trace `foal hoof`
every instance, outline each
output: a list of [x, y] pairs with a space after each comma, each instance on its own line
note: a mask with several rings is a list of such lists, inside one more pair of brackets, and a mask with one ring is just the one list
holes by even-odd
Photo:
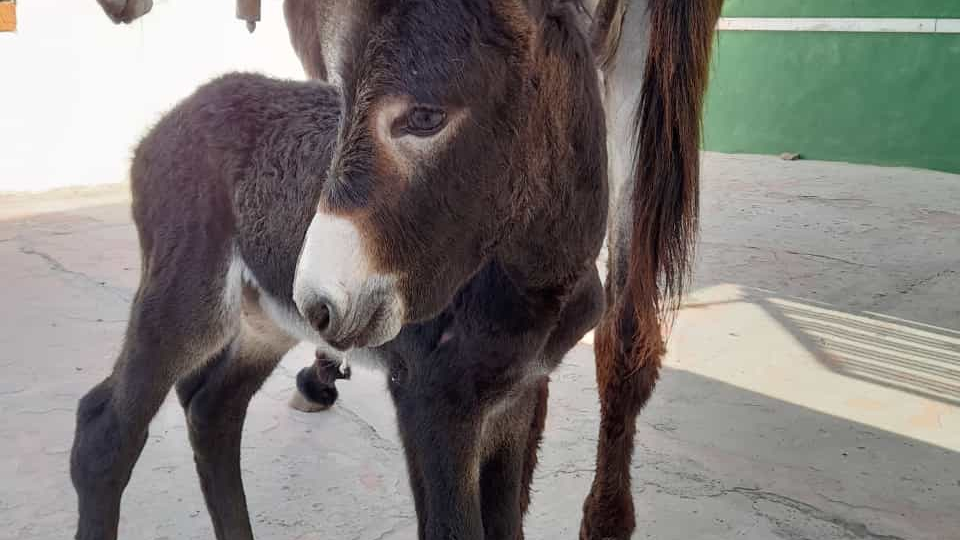
[[328, 358], [321, 351], [316, 352], [316, 361], [312, 365], [302, 369], [297, 376], [297, 389], [290, 402], [290, 407], [303, 412], [316, 412], [328, 409], [335, 403], [338, 397], [335, 381], [341, 379], [349, 379], [351, 375], [349, 366], [342, 362]]
[[333, 381], [328, 382], [319, 378], [314, 365], [302, 369], [297, 376], [297, 388], [290, 402], [291, 407], [302, 412], [316, 412], [329, 409], [336, 401], [338, 397], [338, 392]]
[[[313, 413], [328, 410], [336, 399], [335, 395], [329, 404], [324, 404], [312, 401], [308, 399], [298, 390], [294, 392], [294, 393], [289, 402], [289, 406], [295, 410], [306, 413]], [[334, 394], [338, 393], [335, 388], [333, 390]]]

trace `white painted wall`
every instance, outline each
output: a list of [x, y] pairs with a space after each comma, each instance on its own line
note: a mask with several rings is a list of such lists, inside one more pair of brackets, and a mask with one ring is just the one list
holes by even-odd
[[159, 116], [204, 81], [230, 70], [252, 70], [279, 77], [302, 78], [302, 70], [289, 44], [283, 19], [281, 0], [263, 0], [263, 19], [254, 34], [248, 34], [243, 22], [234, 18], [234, 0], [156, 0], [152, 13], [129, 26], [113, 26], [94, 0], [25, 0], [18, 3], [18, 32], [0, 34], [0, 191], [40, 191], [63, 186], [125, 182], [132, 147]]

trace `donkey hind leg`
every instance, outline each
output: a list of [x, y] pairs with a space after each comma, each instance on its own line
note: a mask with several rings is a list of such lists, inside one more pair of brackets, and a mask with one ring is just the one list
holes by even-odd
[[177, 383], [177, 394], [186, 415], [190, 440], [194, 451], [195, 463], [208, 511], [218, 540], [252, 540], [253, 536], [249, 518], [241, 475], [240, 461], [242, 428], [249, 402], [288, 350], [296, 344], [295, 340], [275, 327], [259, 314], [255, 305], [245, 301], [244, 311], [245, 317], [240, 334], [212, 361]]
[[141, 285], [134, 300], [123, 346], [111, 374], [87, 393], [79, 402], [75, 435], [71, 456], [71, 477], [78, 495], [79, 517], [76, 538], [80, 540], [115, 540], [117, 533], [121, 496], [146, 441], [148, 425], [170, 389], [179, 376], [208, 359], [223, 347], [234, 324], [221, 306], [206, 306], [202, 300], [212, 295], [180, 285], [176, 277], [151, 274], [146, 262]]
[[[545, 376], [533, 384], [524, 398], [515, 406], [525, 417], [513, 419], [514, 430], [511, 445], [499, 448], [499, 452], [485, 462], [481, 471], [481, 489], [483, 522], [486, 539], [500, 538], [523, 539], [522, 521], [529, 507], [531, 486], [538, 459], [538, 453], [547, 416], [549, 377]], [[603, 287], [597, 273], [592, 271], [581, 281], [561, 313], [559, 324], [554, 330], [542, 353], [542, 360], [547, 369], [553, 369], [562, 359], [596, 323], [604, 309]], [[514, 498], [514, 489], [519, 499]]]
[[521, 480], [520, 505], [521, 517], [525, 516], [529, 508], [533, 477], [538, 461], [539, 450], [544, 432], [548, 406], [548, 394], [549, 377], [545, 377], [537, 384], [536, 402], [525, 446], [524, 461]]
[[599, 431], [596, 472], [590, 493], [585, 501], [580, 536], [581, 540], [629, 540], [635, 527], [635, 517], [630, 478], [630, 466], [633, 452], [637, 416], [650, 397], [658, 378], [664, 346], [658, 327], [654, 326], [642, 329], [645, 345], [639, 366], [632, 364], [630, 351], [622, 351], [608, 341], [609, 335], [601, 325], [596, 334], [596, 369], [601, 405], [601, 419]]
[[544, 377], [532, 385], [519, 399], [490, 426], [484, 430], [484, 437], [487, 447], [480, 471], [480, 498], [485, 540], [523, 540], [523, 519], [529, 505], [531, 484], [536, 465], [546, 414], [548, 378]]

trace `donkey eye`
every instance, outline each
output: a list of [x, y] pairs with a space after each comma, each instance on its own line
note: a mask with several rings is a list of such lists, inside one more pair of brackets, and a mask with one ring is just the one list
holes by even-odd
[[446, 114], [443, 110], [431, 107], [418, 106], [413, 108], [407, 116], [406, 127], [406, 131], [414, 136], [423, 137], [434, 135], [442, 128], [446, 120]]

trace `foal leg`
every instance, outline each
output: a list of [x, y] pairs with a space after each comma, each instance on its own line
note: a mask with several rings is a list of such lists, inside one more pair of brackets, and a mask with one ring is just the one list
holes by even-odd
[[253, 540], [241, 475], [240, 462], [242, 429], [249, 402], [286, 352], [295, 344], [294, 340], [278, 331], [272, 335], [257, 334], [245, 320], [244, 330], [228, 347], [211, 362], [191, 374], [177, 384], [177, 393], [185, 412], [198, 475], [217, 540]]
[[636, 526], [630, 475], [637, 416], [651, 395], [658, 378], [664, 346], [658, 326], [650, 325], [641, 329], [645, 345], [638, 365], [629, 358], [637, 356], [621, 350], [610, 341], [609, 334], [602, 323], [596, 334], [596, 369], [601, 405], [601, 410], [596, 471], [590, 493], [585, 501], [580, 540], [628, 540]]
[[71, 456], [71, 477], [78, 496], [79, 516], [76, 540], [116, 540], [121, 496], [146, 441], [148, 425], [179, 375], [208, 358], [224, 345], [230, 325], [220, 310], [210, 309], [198, 301], [206, 295], [196, 295], [188, 288], [172, 289], [168, 286], [157, 286], [165, 280], [150, 274], [148, 262], [141, 286], [133, 303], [123, 348], [110, 375], [86, 394], [79, 402], [75, 435]]

